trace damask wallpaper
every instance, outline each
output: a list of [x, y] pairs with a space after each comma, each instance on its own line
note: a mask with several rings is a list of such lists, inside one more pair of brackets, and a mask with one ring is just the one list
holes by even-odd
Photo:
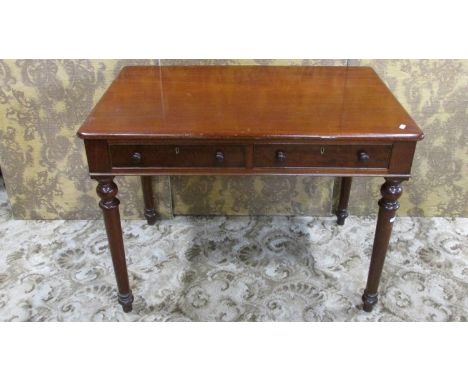
[[[0, 60], [0, 163], [14, 217], [20, 219], [90, 219], [100, 217], [100, 211], [96, 207], [97, 200], [94, 182], [88, 176], [83, 142], [76, 137], [76, 132], [83, 121], [123, 66], [130, 64], [158, 64], [157, 60], [134, 61], [102, 60]], [[128, 218], [140, 218], [142, 206], [142, 196], [138, 179], [134, 177], [124, 177], [116, 179], [120, 188], [121, 210], [122, 216]], [[168, 177], [159, 177], [154, 179], [159, 201], [158, 208], [161, 216], [171, 216], [170, 184]]]
[[[468, 60], [342, 60], [65, 60], [0, 60], [0, 161], [13, 214], [17, 219], [92, 219], [100, 216], [95, 193], [95, 182], [88, 178], [83, 142], [74, 135], [83, 120], [123, 66], [132, 64], [159, 65], [209, 64], [310, 65], [366, 65], [373, 66], [425, 132], [425, 140], [419, 143], [413, 168], [413, 179], [405, 184], [405, 191], [401, 199], [400, 215], [423, 216], [467, 216], [468, 180], [462, 176], [468, 172], [468, 155], [466, 137], [468, 126]], [[299, 176], [275, 177], [262, 176], [230, 177], [163, 177], [153, 178], [161, 217], [169, 217], [173, 214], [268, 214], [327, 215], [331, 213], [337, 183], [334, 179]], [[354, 178], [349, 211], [360, 216], [376, 213], [381, 179]], [[137, 177], [120, 177], [116, 179], [119, 188], [123, 218], [142, 218], [142, 197]]]

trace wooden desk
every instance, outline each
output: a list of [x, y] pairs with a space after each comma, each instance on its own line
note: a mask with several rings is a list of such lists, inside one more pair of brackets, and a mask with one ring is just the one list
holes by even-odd
[[145, 207], [145, 216], [149, 224], [154, 224], [156, 217], [150, 176], [166, 174], [248, 175], [265, 174], [285, 175], [300, 174], [342, 177], [340, 201], [336, 212], [340, 226], [345, 222], [352, 176], [384, 176], [386, 181], [381, 188], [380, 206], [367, 284], [362, 298], [364, 310], [370, 311], [377, 302], [377, 290], [402, 187], [401, 182], [409, 178], [416, 142], [424, 137], [422, 132], [372, 69], [365, 67], [270, 67], [248, 66], [237, 67], [199, 66], [195, 67], [125, 67], [91, 113], [78, 132], [79, 137], [84, 139], [91, 177], [98, 181], [97, 192], [100, 198], [118, 287], [118, 300], [125, 312], [131, 311], [133, 299], [128, 278], [117, 198], [118, 189], [113, 180], [115, 175], [141, 175]]

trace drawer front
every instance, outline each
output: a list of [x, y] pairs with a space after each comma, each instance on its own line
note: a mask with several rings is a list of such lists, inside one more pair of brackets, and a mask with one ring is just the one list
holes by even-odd
[[218, 146], [198, 145], [111, 145], [110, 150], [113, 167], [183, 167], [187, 168], [206, 167], [245, 167], [245, 151], [243, 146], [239, 145], [222, 145]]
[[304, 144], [262, 144], [254, 146], [254, 167], [339, 167], [362, 168], [388, 168], [391, 154], [392, 145], [326, 145]]

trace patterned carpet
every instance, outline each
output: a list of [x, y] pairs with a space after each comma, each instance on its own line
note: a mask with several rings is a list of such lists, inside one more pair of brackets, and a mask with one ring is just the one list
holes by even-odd
[[466, 321], [468, 317], [468, 219], [424, 218], [397, 218], [382, 280], [380, 302], [371, 314], [361, 311], [360, 297], [366, 280], [375, 222], [373, 218], [349, 217], [344, 227], [337, 226], [334, 218], [290, 217], [179, 217], [149, 226], [143, 221], [124, 221], [123, 225], [131, 283], [136, 298], [133, 312], [125, 315], [116, 301], [115, 282], [102, 221], [20, 221], [11, 219], [4, 189], [0, 183], [0, 321], [329, 321]]

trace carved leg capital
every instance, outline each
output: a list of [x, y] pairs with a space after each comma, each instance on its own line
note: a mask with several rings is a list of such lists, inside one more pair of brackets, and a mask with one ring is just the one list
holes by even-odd
[[119, 206], [120, 202], [116, 197], [117, 193], [118, 193], [118, 189], [117, 185], [113, 181], [114, 177], [94, 177], [98, 182], [96, 189], [96, 191], [101, 200], [100, 199], [99, 205], [101, 209], [106, 210], [116, 208]]
[[398, 200], [402, 193], [403, 189], [401, 183], [405, 179], [395, 178], [385, 178], [386, 182], [382, 185], [380, 190], [382, 197], [378, 203], [380, 207], [388, 211], [394, 211], [398, 210], [400, 206]]

